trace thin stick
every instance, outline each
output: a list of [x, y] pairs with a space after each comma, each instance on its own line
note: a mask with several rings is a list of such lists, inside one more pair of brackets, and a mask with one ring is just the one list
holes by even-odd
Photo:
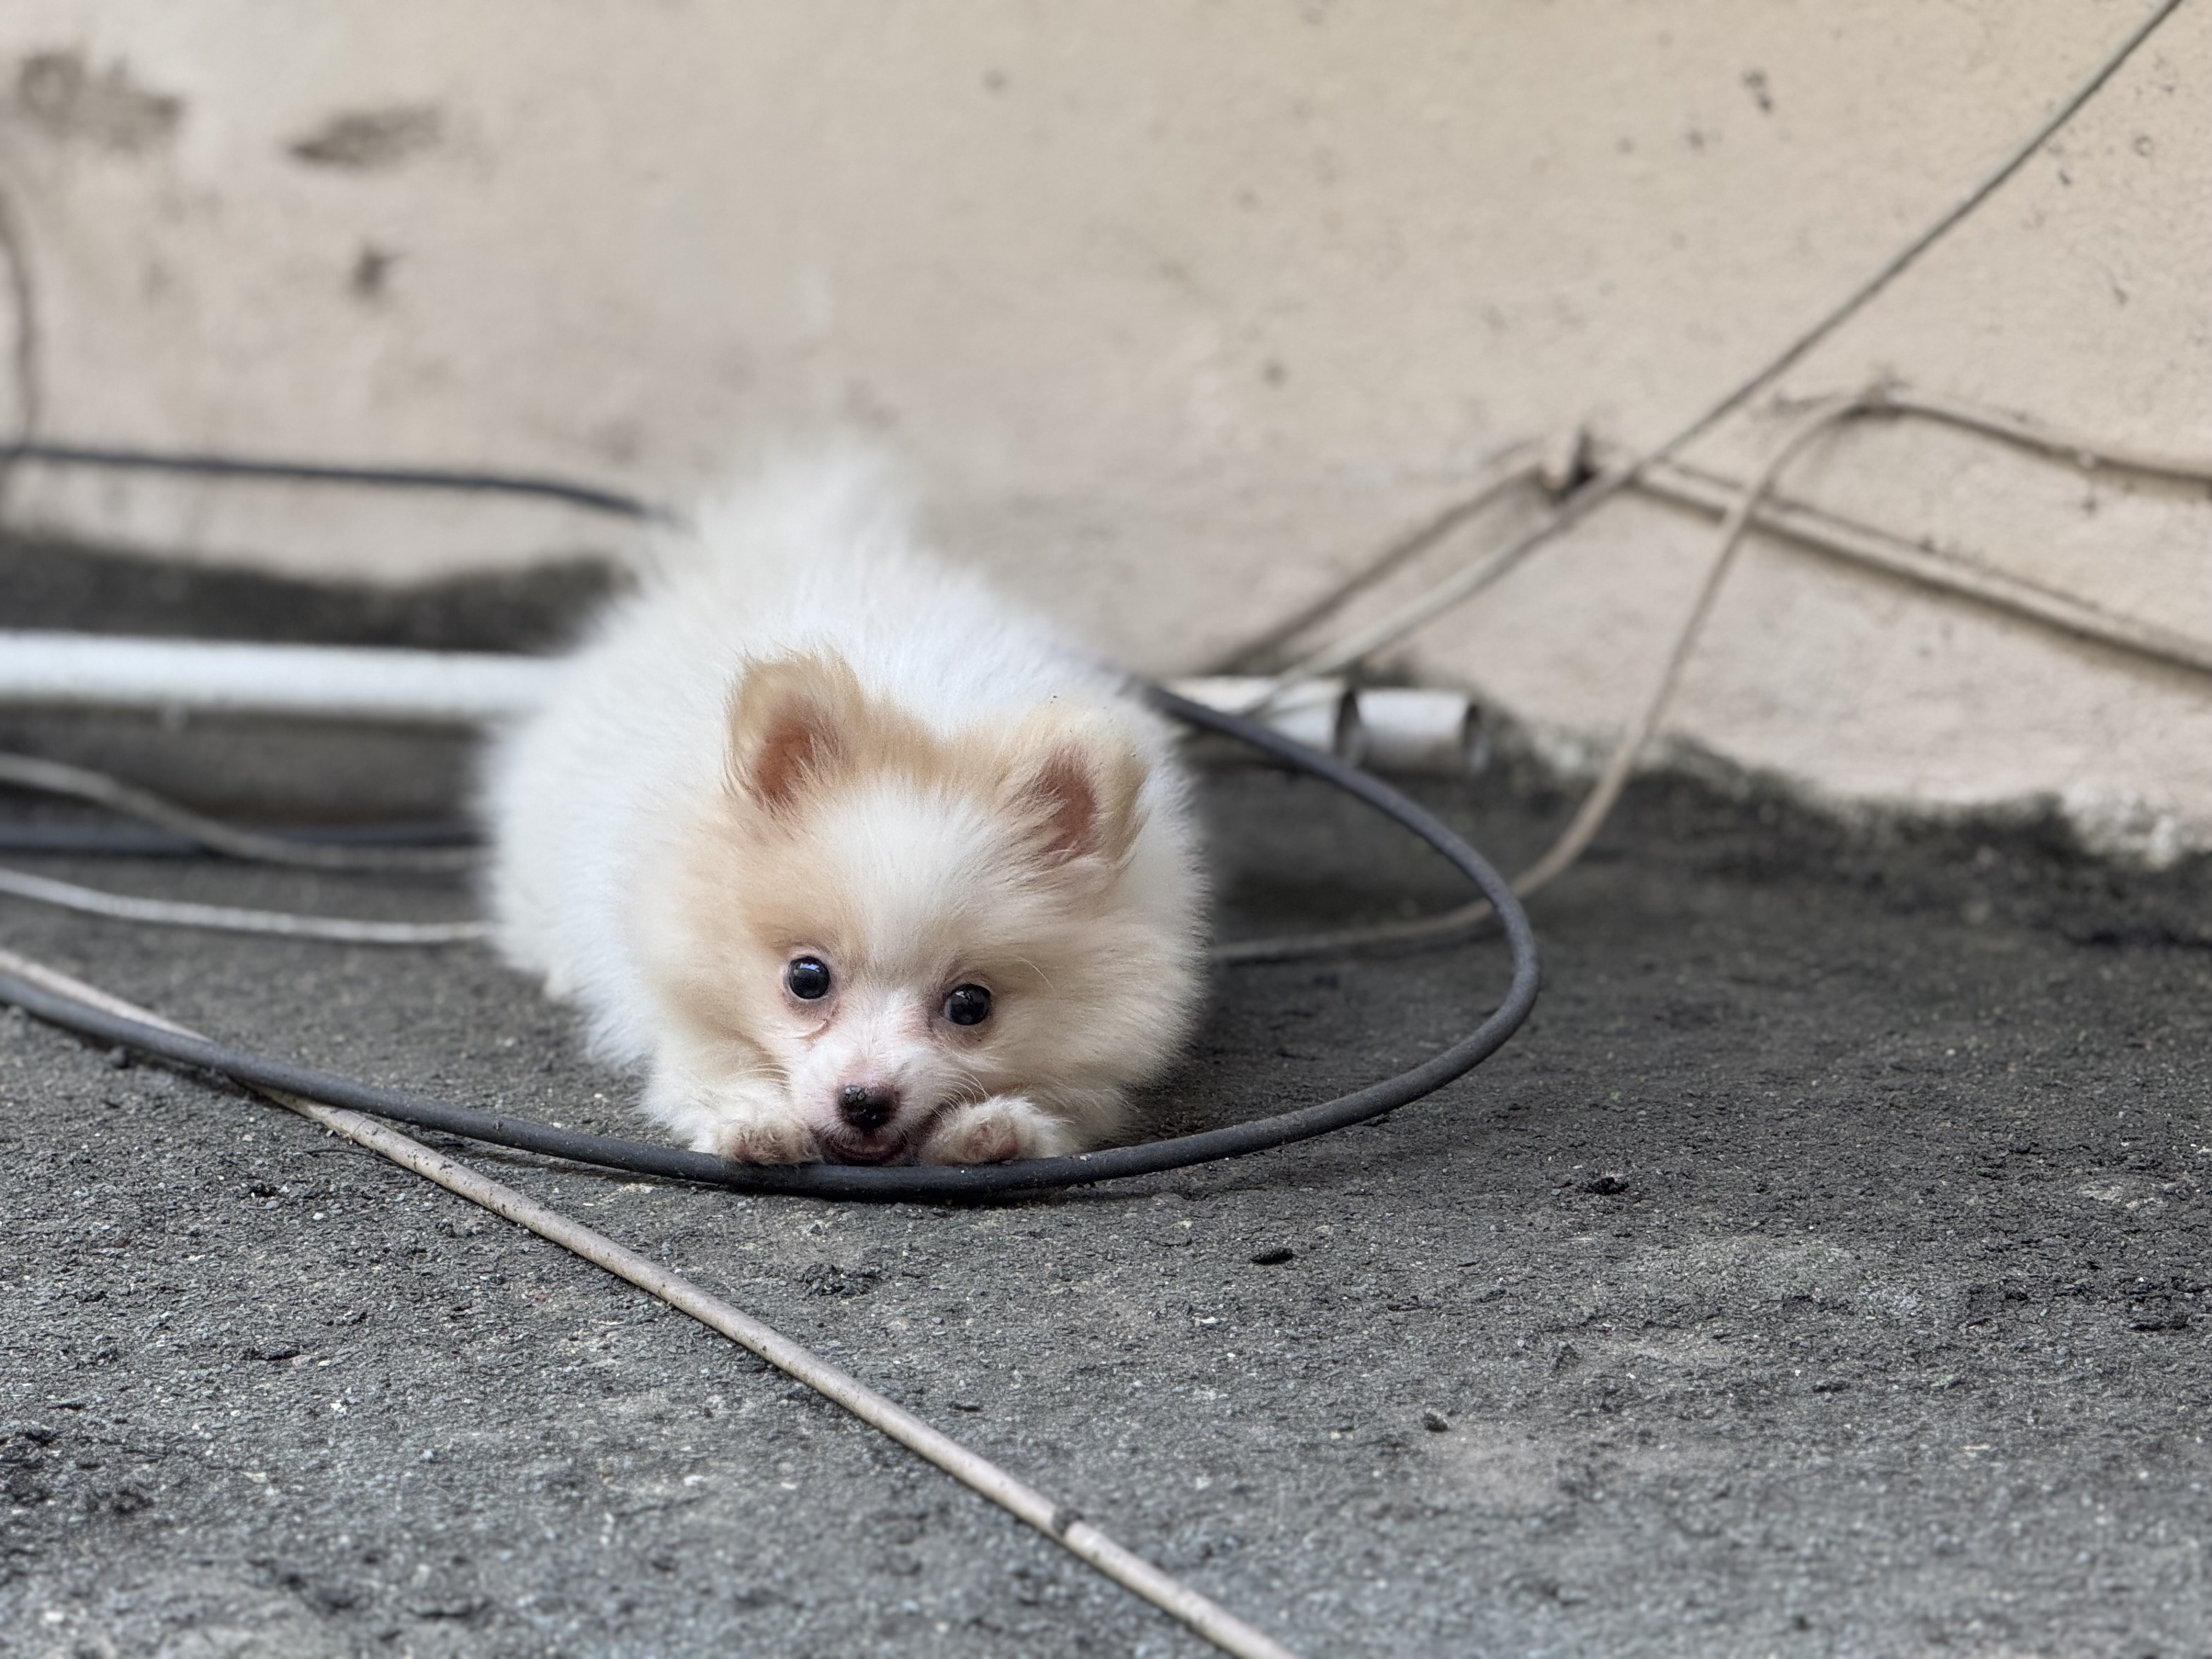
[[[324, 1105], [285, 1091], [260, 1090], [265, 1097], [579, 1255], [731, 1340], [825, 1397], [1048, 1537], [1094, 1569], [1177, 1620], [1219, 1650], [1240, 1659], [1298, 1659], [1293, 1651], [1117, 1543], [1096, 1526], [762, 1322], [593, 1230], [360, 1113]], [[0, 948], [0, 968], [70, 999], [183, 1036], [200, 1034], [42, 964]]]

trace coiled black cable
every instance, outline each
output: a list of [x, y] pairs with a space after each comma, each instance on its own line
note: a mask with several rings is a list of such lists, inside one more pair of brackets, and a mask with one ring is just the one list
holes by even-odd
[[[1144, 691], [1155, 706], [1190, 725], [1234, 738], [1348, 793], [1416, 834], [1470, 880], [1494, 909], [1511, 955], [1511, 981], [1504, 1000], [1474, 1031], [1416, 1067], [1333, 1101], [1230, 1127], [1073, 1157], [976, 1166], [750, 1165], [665, 1146], [572, 1131], [439, 1102], [164, 1030], [108, 1012], [0, 970], [0, 999], [63, 1028], [172, 1062], [403, 1122], [565, 1159], [687, 1182], [837, 1199], [932, 1200], [1021, 1194], [1152, 1173], [1261, 1152], [1365, 1121], [1428, 1095], [1474, 1068], [1505, 1042], [1526, 1018], [1539, 990], [1540, 973], [1532, 929], [1509, 885], [1474, 848], [1437, 818], [1379, 779], [1251, 721], [1152, 686]], [[16, 461], [281, 481], [527, 495], [639, 520], [675, 522], [668, 511], [636, 497], [554, 477], [471, 471], [343, 465], [32, 442], [0, 445], [0, 470]]]
[[1511, 981], [1504, 998], [1475, 1030], [1415, 1067], [1330, 1102], [1231, 1127], [1078, 1156], [974, 1166], [750, 1165], [661, 1146], [577, 1132], [447, 1103], [176, 1034], [115, 1015], [0, 970], [0, 999], [60, 1027], [165, 1060], [384, 1118], [548, 1156], [674, 1181], [819, 1198], [937, 1200], [1018, 1194], [1155, 1173], [1264, 1151], [1360, 1123], [1421, 1098], [1466, 1073], [1501, 1047], [1526, 1019], [1539, 990], [1540, 973], [1534, 933], [1508, 884], [1472, 847], [1434, 816], [1379, 779], [1252, 722], [1154, 687], [1145, 693], [1160, 709], [1194, 726], [1232, 738], [1352, 795], [1418, 836], [1468, 879], [1494, 908], [1511, 957]]

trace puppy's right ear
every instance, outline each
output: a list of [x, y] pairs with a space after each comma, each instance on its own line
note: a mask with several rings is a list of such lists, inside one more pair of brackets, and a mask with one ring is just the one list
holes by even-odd
[[729, 699], [727, 780], [732, 793], [777, 814], [787, 811], [808, 791], [847, 772], [856, 759], [858, 744], [867, 726], [868, 699], [848, 662], [833, 653], [793, 655], [757, 662], [749, 666]]

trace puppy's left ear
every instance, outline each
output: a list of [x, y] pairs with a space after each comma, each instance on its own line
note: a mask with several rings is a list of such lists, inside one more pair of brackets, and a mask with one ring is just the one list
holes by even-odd
[[1008, 805], [1032, 825], [1034, 859], [1045, 868], [1054, 869], [1085, 861], [1116, 867], [1127, 857], [1143, 820], [1139, 802], [1148, 769], [1129, 738], [1103, 719], [1070, 722], [1055, 720], [1032, 722], [1022, 736], [1008, 787]]

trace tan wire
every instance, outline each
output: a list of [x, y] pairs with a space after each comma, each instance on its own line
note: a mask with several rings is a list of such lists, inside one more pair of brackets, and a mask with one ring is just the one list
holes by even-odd
[[1918, 417], [1984, 435], [2092, 471], [2106, 467], [2173, 481], [2212, 485], [2212, 460], [2123, 445], [2050, 426], [2032, 418], [1962, 398], [1891, 384], [1872, 396], [1866, 413], [1875, 416], [1895, 415]]
[[439, 945], [481, 940], [489, 936], [489, 924], [479, 920], [423, 923], [366, 921], [124, 896], [0, 866], [0, 894], [78, 913], [146, 924], [331, 942], [398, 946]]
[[[1116, 1542], [1099, 1528], [763, 1322], [604, 1235], [361, 1113], [325, 1105], [280, 1090], [258, 1089], [254, 1091], [581, 1257], [744, 1347], [1020, 1519], [1111, 1580], [1175, 1618], [1217, 1648], [1240, 1659], [1298, 1659], [1291, 1650]], [[0, 969], [70, 999], [184, 1036], [206, 1040], [195, 1031], [43, 964], [0, 947]]]
[[1339, 674], [1477, 595], [1516, 568], [1528, 556], [1589, 516], [1632, 483], [1641, 460], [1600, 474], [1560, 503], [1552, 514], [1498, 551], [1474, 562], [1407, 604], [1335, 644], [1316, 650], [1282, 672], [1278, 684]]
[[[1655, 684], [1569, 824], [1543, 855], [1513, 880], [1516, 895], [1533, 895], [1580, 858], [1615, 805], [1646, 743], [1658, 727], [1760, 502], [1783, 470], [1812, 442], [1837, 425], [1867, 412], [1878, 393], [1856, 392], [1822, 400], [1802, 419], [1753, 480], [1741, 489], [1721, 528], [1703, 580]], [[1322, 933], [1233, 942], [1217, 948], [1215, 958], [1228, 963], [1291, 959], [1329, 950], [1393, 943], [1433, 942], [1459, 936], [1482, 924], [1492, 913], [1488, 902], [1479, 900], [1431, 917]]]
[[1217, 676], [1240, 672], [1336, 612], [1352, 600], [1449, 538], [1514, 489], [1544, 478], [1552, 467], [1543, 441], [1532, 440], [1514, 444], [1489, 460], [1464, 494], [1419, 525], [1391, 540], [1349, 575], [1318, 598], [1251, 635], [1218, 656], [1201, 672]]
[[[475, 861], [473, 849], [367, 848], [307, 845], [245, 830], [198, 813], [101, 773], [31, 756], [0, 752], [0, 785], [82, 799], [183, 835], [216, 851], [243, 860], [295, 867], [398, 872], [453, 870]], [[425, 923], [369, 921], [131, 896], [0, 866], [0, 894], [78, 913], [144, 924], [343, 943], [396, 946], [441, 945], [483, 939], [490, 930], [482, 920]]]
[[1820, 435], [1865, 411], [1866, 396], [1856, 393], [1822, 401], [1798, 425], [1739, 495], [1722, 525], [1704, 580], [1656, 682], [1637, 716], [1613, 750], [1596, 784], [1564, 832], [1546, 854], [1516, 878], [1513, 890], [1522, 896], [1540, 890], [1581, 856], [1618, 800], [1646, 743], [1655, 732], [1700, 637], [1759, 505], [1781, 471]]
[[242, 860], [319, 870], [407, 872], [441, 872], [468, 869], [477, 861], [477, 848], [350, 846], [307, 842], [249, 830], [187, 809], [155, 793], [94, 770], [30, 755], [0, 752], [0, 785], [82, 800], [170, 831], [210, 849]]
[[[1954, 554], [1920, 545], [1896, 533], [1841, 517], [1803, 502], [1771, 495], [1753, 516], [1755, 527], [1803, 548], [1976, 602], [2131, 654], [2212, 674], [2212, 642], [2111, 611], [2075, 596]], [[1723, 516], [1743, 487], [1737, 480], [1671, 462], [1647, 467], [1636, 482], [1638, 493], [1717, 519]]]

